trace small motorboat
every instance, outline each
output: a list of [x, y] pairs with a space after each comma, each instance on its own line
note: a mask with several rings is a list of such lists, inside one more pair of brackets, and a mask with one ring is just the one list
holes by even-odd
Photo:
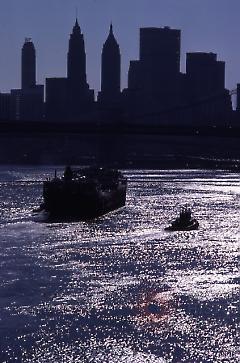
[[180, 214], [169, 226], [164, 229], [167, 231], [187, 231], [194, 230], [198, 229], [199, 225], [199, 224], [197, 220], [198, 219], [192, 218], [192, 213], [190, 208], [183, 208], [180, 212]]

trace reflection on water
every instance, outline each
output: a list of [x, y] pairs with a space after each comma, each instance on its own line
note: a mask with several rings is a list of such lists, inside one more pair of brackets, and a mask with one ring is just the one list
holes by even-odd
[[[1, 269], [0, 292], [0, 362], [128, 362], [149, 362], [153, 363], [176, 362], [239, 362], [239, 280], [238, 263], [240, 175], [217, 171], [125, 171], [129, 179], [127, 207], [91, 222], [59, 223], [40, 223], [33, 219], [31, 212], [41, 201], [41, 182], [53, 171], [49, 168], [35, 169], [14, 169], [0, 168], [0, 202], [1, 206], [0, 227], [0, 263]], [[164, 227], [173, 219], [182, 205], [190, 205], [200, 223], [199, 231], [171, 233], [164, 231]]]

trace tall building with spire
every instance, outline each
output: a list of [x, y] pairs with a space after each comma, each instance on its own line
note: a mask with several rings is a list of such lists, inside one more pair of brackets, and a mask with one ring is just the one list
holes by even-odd
[[109, 34], [103, 46], [102, 52], [101, 75], [101, 91], [99, 94], [99, 101], [104, 104], [108, 104], [110, 107], [115, 104], [119, 101], [120, 93], [121, 61], [121, 57], [119, 45], [116, 40], [113, 33], [113, 27], [111, 23], [110, 27]]
[[36, 54], [34, 45], [31, 39], [32, 38], [26, 38], [22, 48], [21, 61], [21, 81], [22, 89], [27, 89], [35, 86], [36, 84]]
[[68, 98], [69, 118], [73, 120], [77, 120], [80, 115], [90, 111], [93, 106], [94, 100], [94, 91], [89, 89], [89, 86], [87, 82], [86, 71], [86, 54], [85, 49], [84, 38], [79, 25], [77, 18], [69, 40], [69, 46], [67, 60], [67, 69], [68, 91]]
[[77, 18], [72, 32], [70, 36], [69, 43], [68, 55], [67, 64], [67, 76], [70, 84], [74, 87], [83, 89], [87, 89], [88, 87], [86, 79], [86, 56], [85, 49], [84, 38], [79, 25]]

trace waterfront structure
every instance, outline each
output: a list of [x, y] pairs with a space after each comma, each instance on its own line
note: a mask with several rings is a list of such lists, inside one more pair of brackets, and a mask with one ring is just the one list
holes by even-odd
[[81, 116], [85, 113], [91, 112], [93, 108], [94, 102], [94, 91], [89, 89], [89, 86], [87, 82], [86, 71], [86, 58], [84, 38], [77, 20], [77, 18], [69, 40], [69, 46], [67, 58], [67, 63], [68, 101], [68, 118], [74, 121], [78, 121]]
[[101, 107], [111, 109], [120, 107], [120, 96], [121, 80], [120, 82], [121, 74], [121, 57], [119, 44], [117, 42], [113, 33], [113, 27], [111, 23], [110, 27], [109, 34], [103, 46], [102, 52], [101, 63], [101, 91], [98, 95], [98, 102], [100, 103]]

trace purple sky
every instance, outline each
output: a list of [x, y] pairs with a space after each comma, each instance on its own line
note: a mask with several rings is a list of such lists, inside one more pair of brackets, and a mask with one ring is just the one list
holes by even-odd
[[87, 56], [87, 73], [89, 86], [98, 91], [100, 83], [100, 71], [101, 49], [107, 36], [110, 22], [113, 22], [114, 32], [121, 49], [122, 59], [122, 87], [126, 87], [128, 66], [131, 59], [138, 59], [139, 47], [139, 28], [151, 26], [159, 27], [168, 26], [182, 30], [182, 50], [181, 65], [183, 72], [185, 68], [185, 52], [196, 51], [217, 52], [218, 59], [226, 62], [226, 86], [232, 90], [240, 80], [240, 0], [40, 0], [0, 0], [0, 91], [4, 92], [20, 86], [20, 62], [21, 48], [25, 37], [32, 37], [37, 51], [37, 78], [39, 83], [44, 83], [45, 77], [66, 76], [66, 58], [69, 35], [75, 20], [77, 6], [79, 23], [84, 34]]

